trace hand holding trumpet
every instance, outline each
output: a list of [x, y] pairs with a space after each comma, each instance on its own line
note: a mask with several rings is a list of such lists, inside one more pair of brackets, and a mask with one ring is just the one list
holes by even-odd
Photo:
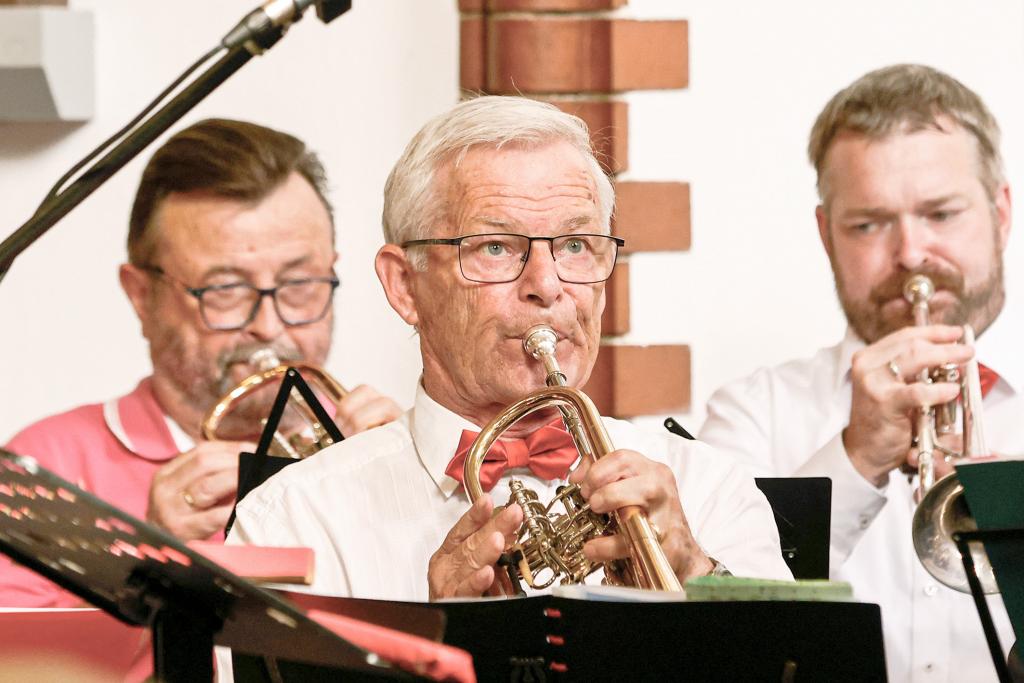
[[[157, 471], [150, 485], [147, 520], [162, 527], [183, 541], [204, 540], [223, 530], [234, 506], [237, 490], [239, 452], [256, 452], [256, 444], [249, 441], [230, 441], [215, 438], [201, 441], [193, 448], [179, 455]], [[392, 421], [401, 414], [401, 409], [393, 400], [367, 385], [361, 385], [339, 396], [335, 403], [335, 420], [343, 434], [352, 435]], [[278, 362], [274, 357], [270, 365], [275, 367]]]
[[[682, 509], [674, 474], [666, 465], [651, 460], [636, 451], [621, 449], [609, 453], [592, 464], [585, 460], [570, 474], [569, 483], [581, 485], [581, 492], [595, 513], [605, 514], [630, 506], [641, 507], [660, 532], [660, 544], [680, 583], [691, 577], [706, 575], [713, 569], [713, 564], [694, 539]], [[523, 511], [513, 503], [495, 515], [491, 496], [484, 493], [456, 523], [430, 561], [428, 568], [429, 595], [431, 600], [454, 597], [479, 596], [490, 587], [495, 578], [495, 564], [503, 552], [514, 544], [523, 519]], [[601, 564], [629, 558], [631, 550], [622, 532], [590, 539], [584, 546], [584, 553], [590, 561]]]
[[916, 467], [917, 452], [912, 448], [914, 415], [920, 408], [945, 403], [956, 398], [959, 392], [959, 384], [946, 382], [930, 384], [917, 381], [923, 370], [946, 363], [964, 364], [974, 356], [974, 348], [959, 342], [964, 331], [960, 326], [928, 325], [903, 328], [854, 353], [851, 367], [852, 397], [850, 420], [842, 435], [844, 447], [851, 462], [861, 475], [876, 486], [881, 486], [887, 481], [889, 472], [906, 464]]
[[[605, 514], [630, 506], [637, 506], [644, 510], [654, 527], [660, 531], [659, 543], [681, 584], [691, 577], [707, 575], [713, 568], [713, 564], [695, 540], [683, 511], [675, 476], [668, 466], [651, 460], [635, 451], [620, 448], [592, 463], [584, 460], [570, 476], [568, 482], [581, 485], [581, 495], [590, 503], [593, 512]], [[591, 539], [583, 548], [588, 560], [601, 564], [630, 557], [630, 548], [622, 533]]]
[[163, 528], [182, 541], [204, 540], [224, 529], [234, 504], [238, 475], [238, 452], [255, 450], [254, 443], [225, 441], [204, 441], [192, 449], [176, 457], [157, 471], [150, 485], [147, 520]]
[[432, 556], [428, 565], [429, 601], [457, 597], [480, 597], [495, 581], [495, 565], [503, 552], [515, 542], [518, 530], [523, 521], [523, 513], [518, 505], [508, 505], [495, 516], [492, 498], [486, 494], [476, 500], [448, 533], [441, 546]]

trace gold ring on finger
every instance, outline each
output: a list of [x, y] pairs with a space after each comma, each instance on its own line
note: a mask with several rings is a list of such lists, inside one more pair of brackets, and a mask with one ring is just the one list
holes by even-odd
[[194, 509], [197, 508], [196, 501], [192, 495], [186, 490], [182, 490], [181, 494], [183, 499], [188, 506]]
[[889, 361], [887, 366], [890, 372], [896, 380], [902, 383], [904, 380], [900, 369], [894, 358]]

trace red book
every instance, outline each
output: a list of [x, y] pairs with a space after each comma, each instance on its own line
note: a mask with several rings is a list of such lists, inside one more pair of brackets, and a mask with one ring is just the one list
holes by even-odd
[[475, 683], [476, 679], [471, 655], [464, 650], [396, 630], [322, 610], [311, 609], [306, 612], [308, 617], [354, 645], [374, 653], [398, 667], [418, 675], [436, 680]]
[[314, 569], [314, 556], [312, 548], [300, 547], [270, 547], [246, 545], [225, 545], [219, 542], [193, 541], [187, 544], [189, 548], [237, 575], [254, 582], [298, 584], [311, 585], [313, 581]]

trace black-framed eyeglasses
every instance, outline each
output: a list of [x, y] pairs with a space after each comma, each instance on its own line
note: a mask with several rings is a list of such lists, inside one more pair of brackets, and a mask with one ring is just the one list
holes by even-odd
[[483, 283], [500, 283], [514, 281], [521, 275], [529, 258], [533, 241], [548, 242], [554, 260], [556, 274], [562, 282], [578, 284], [591, 284], [605, 281], [610, 277], [616, 261], [619, 247], [624, 246], [624, 240], [610, 235], [577, 233], [548, 237], [541, 237], [510, 233], [488, 233], [449, 238], [423, 239], [406, 241], [400, 245], [404, 248], [429, 245], [457, 245], [461, 273], [467, 280]]
[[271, 288], [259, 288], [244, 282], [193, 287], [171, 276], [158, 266], [143, 266], [142, 270], [156, 274], [183, 287], [185, 292], [197, 299], [201, 317], [209, 329], [227, 331], [242, 329], [253, 321], [264, 296], [272, 299], [277, 315], [286, 326], [299, 326], [314, 323], [324, 318], [330, 308], [334, 292], [341, 282], [336, 276], [315, 277], [286, 280]]

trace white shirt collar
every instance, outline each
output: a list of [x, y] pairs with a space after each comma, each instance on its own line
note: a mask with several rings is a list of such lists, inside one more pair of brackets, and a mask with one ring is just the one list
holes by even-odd
[[169, 430], [174, 441], [180, 453], [186, 452], [194, 448], [196, 444], [180, 425], [169, 416], [165, 415], [165, 419]]
[[[107, 427], [126, 450], [146, 459], [157, 461], [166, 461], [194, 447], [194, 443], [181, 427], [164, 412], [157, 402], [152, 390], [152, 378], [145, 378], [130, 394], [105, 402], [102, 406], [103, 417]], [[166, 431], [161, 430], [161, 424], [166, 427]]]
[[409, 417], [413, 442], [422, 465], [446, 498], [450, 497], [460, 486], [459, 482], [445, 473], [446, 468], [455, 454], [464, 430], [480, 431], [477, 426], [444, 407], [427, 395], [421, 381], [418, 383], [414, 405]]

